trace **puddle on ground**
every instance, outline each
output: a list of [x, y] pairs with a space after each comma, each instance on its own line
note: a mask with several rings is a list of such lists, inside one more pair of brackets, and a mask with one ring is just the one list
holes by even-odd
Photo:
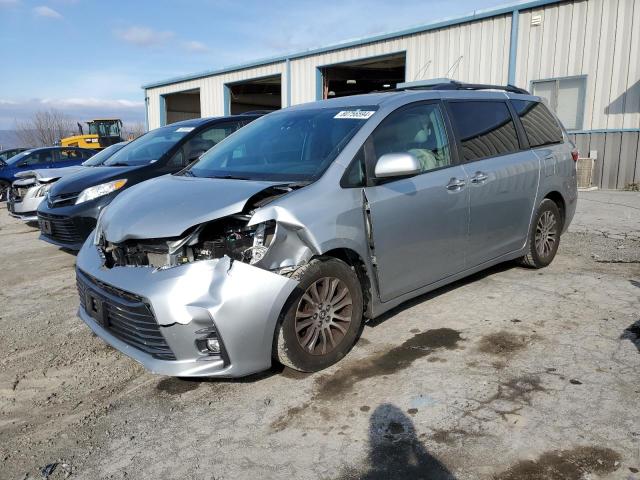
[[186, 380], [176, 378], [170, 377], [172, 378], [166, 378], [162, 380], [157, 384], [156, 389], [159, 391], [173, 395], [180, 395], [189, 391], [197, 389], [200, 385], [200, 381]]
[[430, 437], [434, 442], [441, 444], [445, 444], [451, 446], [455, 444], [458, 441], [463, 439], [469, 435], [467, 431], [460, 429], [455, 428], [448, 430], [440, 429], [436, 429]]
[[324, 375], [316, 380], [317, 391], [314, 398], [322, 400], [332, 400], [342, 397], [352, 389], [356, 383], [370, 378], [392, 374], [408, 367], [416, 360], [439, 350], [453, 350], [459, 348], [458, 344], [462, 339], [459, 331], [447, 328], [439, 328], [426, 331], [415, 335], [402, 344], [386, 352], [377, 355], [372, 358], [346, 365], [335, 373], [330, 375]]
[[523, 335], [518, 335], [505, 331], [502, 331], [485, 335], [480, 339], [478, 349], [480, 352], [493, 355], [505, 356], [509, 356], [514, 353], [525, 348], [529, 338]]
[[309, 403], [305, 403], [300, 406], [292, 407], [287, 410], [286, 414], [283, 415], [271, 424], [272, 429], [277, 432], [281, 431], [287, 428], [292, 420], [299, 415], [306, 409], [309, 407]]
[[514, 402], [523, 402], [531, 405], [531, 394], [538, 392], [546, 392], [546, 390], [541, 384], [540, 377], [529, 375], [516, 377], [504, 383], [500, 384], [495, 400], [499, 399]]
[[491, 478], [498, 480], [543, 479], [580, 480], [591, 474], [603, 475], [614, 472], [619, 468], [621, 457], [616, 451], [607, 448], [583, 446], [568, 450], [556, 450], [543, 453], [535, 460], [522, 460], [515, 464], [505, 471]]

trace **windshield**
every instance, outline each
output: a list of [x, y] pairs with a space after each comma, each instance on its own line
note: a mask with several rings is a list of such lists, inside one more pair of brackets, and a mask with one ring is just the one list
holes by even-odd
[[89, 134], [96, 134], [101, 137], [118, 137], [120, 134], [120, 120], [95, 120], [97, 121], [88, 122]]
[[15, 164], [32, 152], [32, 150], [26, 150], [8, 159], [6, 163], [9, 165]]
[[242, 128], [207, 152], [183, 174], [202, 177], [284, 181], [312, 181], [320, 177], [359, 129], [375, 111], [377, 107], [367, 107], [353, 108], [324, 108], [297, 110], [285, 110], [267, 115]]
[[84, 162], [83, 161], [82, 166], [92, 167], [101, 165], [116, 152], [123, 148], [126, 144], [126, 142], [122, 142], [110, 146], [106, 148], [94, 155]]
[[151, 131], [132, 141], [104, 162], [104, 166], [137, 166], [149, 164], [158, 160], [184, 137], [190, 133], [196, 127], [182, 127], [174, 125], [160, 128]]

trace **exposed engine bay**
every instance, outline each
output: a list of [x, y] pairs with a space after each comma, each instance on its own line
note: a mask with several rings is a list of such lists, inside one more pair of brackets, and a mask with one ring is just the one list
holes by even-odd
[[225, 256], [244, 263], [254, 264], [263, 259], [276, 234], [276, 222], [272, 220], [250, 226], [247, 225], [256, 210], [302, 185], [283, 185], [270, 187], [258, 193], [248, 200], [242, 213], [221, 218], [192, 227], [178, 237], [158, 239], [138, 240], [128, 240], [118, 244], [106, 241], [103, 237], [98, 239], [98, 245], [107, 268], [119, 266], [150, 266], [160, 269], [164, 269], [198, 261], [221, 258]]
[[262, 223], [256, 226], [246, 227], [251, 216], [243, 215], [235, 215], [197, 226], [180, 238], [139, 241], [128, 241], [121, 244], [108, 243], [102, 247], [105, 259], [105, 265], [109, 268], [116, 266], [152, 266], [158, 268], [167, 268], [202, 260], [209, 260], [227, 256], [234, 260], [254, 264], [263, 258], [273, 238], [275, 231], [275, 222]]

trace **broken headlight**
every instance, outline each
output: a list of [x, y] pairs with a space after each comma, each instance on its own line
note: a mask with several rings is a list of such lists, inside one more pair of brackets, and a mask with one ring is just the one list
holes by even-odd
[[270, 221], [249, 227], [245, 225], [248, 219], [241, 217], [232, 217], [227, 219], [219, 226], [216, 221], [206, 225], [198, 236], [199, 240], [192, 248], [195, 260], [202, 260], [218, 258], [226, 255], [235, 260], [252, 264], [259, 262], [266, 253], [275, 233], [275, 222]]
[[47, 194], [50, 189], [52, 185], [52, 183], [48, 183], [41, 185], [35, 192], [34, 197], [43, 197]]

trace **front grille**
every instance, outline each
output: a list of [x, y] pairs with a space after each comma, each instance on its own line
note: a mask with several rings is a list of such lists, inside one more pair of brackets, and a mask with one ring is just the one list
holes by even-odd
[[78, 270], [77, 275], [77, 285], [82, 308], [87, 312], [87, 293], [90, 292], [92, 297], [101, 303], [102, 316], [98, 322], [110, 333], [124, 342], [158, 359], [167, 360], [176, 360], [175, 356], [168, 345], [150, 308], [141, 297], [104, 283]]
[[[46, 236], [62, 243], [69, 244], [74, 244], [81, 243], [82, 239], [74, 222], [70, 217], [43, 213], [38, 213], [38, 219], [41, 231]], [[48, 225], [44, 224], [48, 221]]]
[[61, 194], [54, 197], [48, 197], [48, 205], [50, 208], [54, 208], [66, 206], [75, 204], [75, 202], [78, 197], [80, 192], [71, 193]]

